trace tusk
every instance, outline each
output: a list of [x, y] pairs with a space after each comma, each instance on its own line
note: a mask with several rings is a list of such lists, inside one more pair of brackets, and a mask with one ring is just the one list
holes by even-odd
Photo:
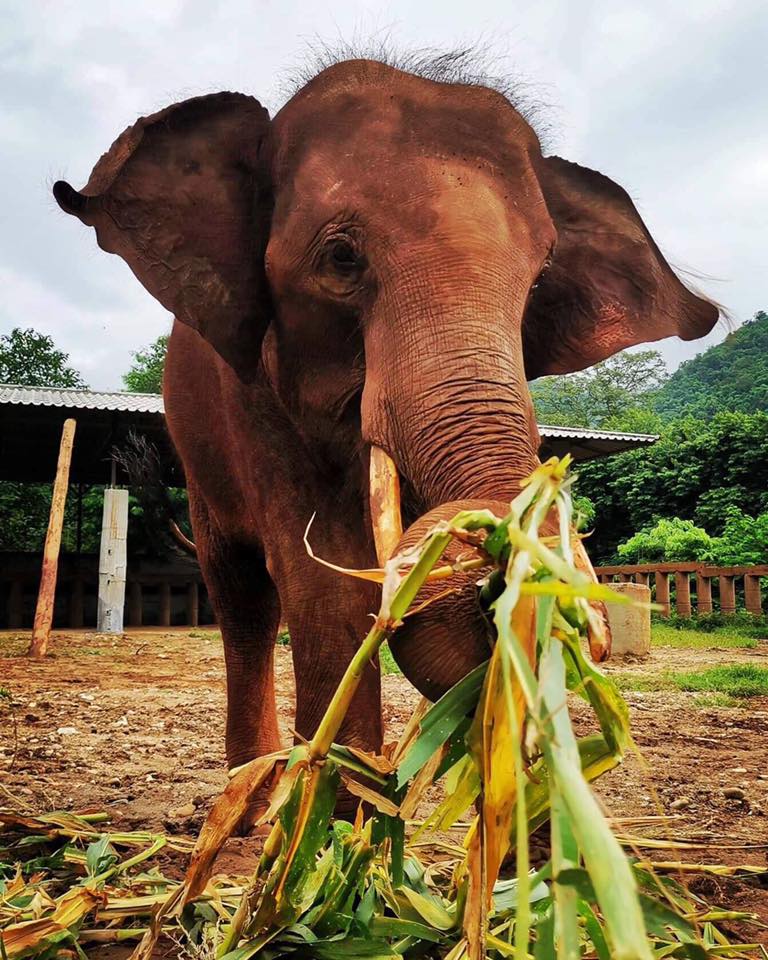
[[[612, 639], [606, 606], [602, 601], [594, 601], [589, 604], [595, 616], [589, 616], [588, 633], [589, 647], [592, 660], [597, 663], [603, 662], [609, 658], [611, 653]], [[586, 573], [594, 583], [600, 583], [581, 539], [577, 539], [573, 546], [574, 558], [576, 567]]]
[[370, 512], [377, 558], [379, 564], [383, 567], [393, 554], [402, 536], [403, 531], [401, 515], [399, 478], [396, 465], [386, 452], [377, 446], [372, 446], [370, 453]]

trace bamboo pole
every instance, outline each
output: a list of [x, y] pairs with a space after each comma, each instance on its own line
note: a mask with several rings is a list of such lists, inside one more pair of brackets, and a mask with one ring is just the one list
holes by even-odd
[[43, 657], [46, 653], [53, 616], [58, 565], [65, 506], [68, 488], [72, 451], [76, 425], [76, 421], [72, 418], [65, 420], [63, 427], [56, 475], [53, 488], [49, 520], [44, 549], [41, 578], [37, 602], [32, 639], [27, 653], [32, 657]]

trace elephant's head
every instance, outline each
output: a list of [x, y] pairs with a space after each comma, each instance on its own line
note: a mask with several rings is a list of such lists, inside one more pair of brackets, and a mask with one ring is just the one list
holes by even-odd
[[[627, 194], [607, 177], [556, 157], [544, 157], [534, 131], [502, 95], [483, 87], [433, 82], [373, 61], [345, 61], [323, 71], [295, 95], [272, 120], [255, 99], [230, 92], [194, 99], [140, 120], [115, 142], [80, 193], [61, 181], [53, 189], [60, 206], [96, 229], [100, 246], [123, 257], [146, 288], [181, 321], [195, 327], [244, 380], [264, 369], [301, 432], [332, 464], [348, 463], [353, 451], [375, 445], [390, 454], [404, 479], [404, 507], [408, 521], [448, 503], [507, 503], [536, 462], [539, 439], [526, 381], [543, 375], [580, 370], [629, 346], [674, 335], [690, 340], [706, 334], [718, 319], [716, 307], [687, 290], [665, 261]], [[444, 685], [431, 667], [408, 659], [408, 631], [420, 628], [414, 620], [398, 645], [410, 678], [431, 694]], [[436, 626], [441, 611], [430, 607], [423, 630]]]

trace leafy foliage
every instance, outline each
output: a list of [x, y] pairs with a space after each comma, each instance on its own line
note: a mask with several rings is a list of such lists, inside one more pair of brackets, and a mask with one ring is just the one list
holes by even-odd
[[164, 368], [169, 336], [161, 335], [148, 346], [133, 353], [133, 361], [130, 368], [122, 377], [126, 389], [131, 392], [161, 394], [162, 390], [162, 384]]
[[683, 363], [657, 394], [654, 401], [655, 410], [666, 419], [686, 416], [709, 417], [723, 410], [749, 413], [759, 411], [768, 412], [768, 313], [760, 310], [753, 318], [727, 337], [724, 342]]
[[590, 427], [607, 426], [619, 429], [618, 423], [632, 416], [643, 429], [635, 432], [654, 432], [649, 427], [656, 424], [655, 414], [645, 415], [651, 395], [666, 381], [667, 374], [663, 359], [657, 350], [646, 350], [638, 352], [623, 352], [597, 364], [590, 369], [564, 377], [545, 377], [531, 384], [531, 392], [539, 421], [549, 425]]
[[623, 563], [651, 563], [664, 560], [677, 561], [708, 561], [712, 554], [712, 539], [706, 531], [696, 526], [691, 520], [671, 519], [661, 519], [652, 527], [641, 530], [625, 543], [619, 545], [617, 550], [619, 558]]
[[[588, 497], [595, 505], [597, 520], [594, 532], [589, 541], [590, 554], [596, 562], [609, 562], [616, 554], [618, 544], [629, 540], [636, 532], [654, 525], [658, 518], [678, 518], [695, 521], [699, 527], [705, 519], [707, 532], [713, 537], [723, 533], [726, 521], [726, 505], [735, 504], [748, 516], [756, 517], [768, 510], [768, 413], [749, 414], [723, 412], [707, 420], [689, 418], [671, 423], [656, 444], [651, 447], [579, 464], [577, 487], [579, 494]], [[768, 555], [768, 550], [763, 540], [763, 563]], [[761, 537], [759, 524], [755, 535]]]
[[65, 352], [56, 349], [52, 338], [31, 328], [24, 329], [16, 327], [11, 332], [0, 337], [0, 383], [10, 383], [29, 386], [85, 387], [85, 385], [79, 373], [67, 364], [69, 357]]

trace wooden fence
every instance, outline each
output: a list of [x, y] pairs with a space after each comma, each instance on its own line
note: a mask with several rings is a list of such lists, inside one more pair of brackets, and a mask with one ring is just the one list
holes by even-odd
[[[149, 626], [195, 626], [213, 621], [204, 585], [196, 563], [182, 561], [156, 562], [129, 559], [126, 582], [125, 623], [127, 627]], [[55, 597], [54, 626], [61, 628], [95, 628], [98, 579], [98, 559], [90, 556], [61, 556]], [[0, 554], [0, 627], [18, 629], [30, 627], [40, 578], [40, 556], [28, 554]]]
[[[720, 612], [724, 614], [734, 614], [741, 603], [748, 612], [757, 615], [762, 613], [761, 577], [768, 577], [768, 565], [718, 567], [697, 563], [662, 563], [596, 567], [596, 574], [601, 582], [608, 583], [615, 581], [640, 583], [653, 587], [655, 601], [662, 606], [661, 616], [668, 616], [673, 607], [680, 617], [690, 617], [694, 609], [697, 614], [708, 614], [713, 612], [713, 586], [714, 582]], [[670, 590], [670, 577], [674, 577], [674, 596]], [[744, 589], [738, 589], [740, 581]]]

